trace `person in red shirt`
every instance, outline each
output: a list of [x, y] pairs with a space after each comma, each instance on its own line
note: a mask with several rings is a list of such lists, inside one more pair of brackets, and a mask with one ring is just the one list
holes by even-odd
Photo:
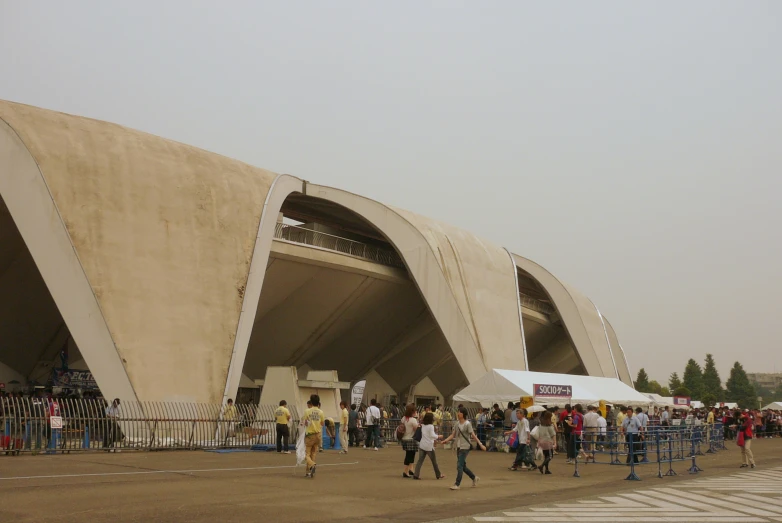
[[579, 404], [577, 404], [571, 413], [570, 419], [565, 421], [571, 429], [571, 448], [569, 448], [569, 458], [575, 459], [577, 455], [581, 458], [585, 459], [581, 444], [583, 437], [583, 421], [584, 423], [583, 407]]
[[[750, 415], [745, 411], [740, 418], [740, 432], [743, 432], [743, 445], [740, 445], [742, 451], [741, 453], [743, 462], [740, 468], [745, 468], [749, 466], [754, 469], [756, 465], [755, 464], [754, 458], [751, 447], [753, 436], [754, 421]], [[739, 439], [739, 443], [741, 443], [740, 438]]]

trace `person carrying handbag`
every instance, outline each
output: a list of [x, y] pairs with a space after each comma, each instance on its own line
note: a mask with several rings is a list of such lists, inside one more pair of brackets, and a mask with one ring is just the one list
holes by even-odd
[[552, 420], [552, 413], [547, 411], [542, 414], [541, 420], [541, 424], [533, 430], [535, 436], [536, 436], [538, 448], [542, 450], [544, 458], [543, 462], [538, 468], [541, 474], [551, 474], [549, 468], [549, 464], [553, 456], [553, 450], [556, 445], [556, 431], [554, 423]]
[[536, 468], [533, 461], [528, 454], [530, 442], [530, 433], [529, 422], [527, 418], [527, 411], [522, 408], [516, 410], [518, 421], [512, 430], [504, 432], [506, 436], [514, 432], [517, 434], [517, 439], [518, 445], [515, 460], [509, 470], [516, 471], [523, 466], [528, 470], [532, 470]]
[[753, 438], [753, 428], [754, 424], [752, 419], [747, 412], [743, 412], [740, 417], [741, 427], [737, 435], [737, 445], [741, 448], [742, 464], [740, 468], [745, 468], [750, 467], [754, 469], [756, 467], [753, 454], [751, 449], [751, 445]]
[[470, 422], [467, 419], [468, 414], [466, 409], [462, 407], [458, 409], [457, 420], [452, 433], [449, 437], [442, 441], [442, 445], [454, 440], [457, 451], [457, 476], [454, 485], [449, 488], [452, 490], [459, 490], [463, 474], [466, 474], [472, 481], [472, 486], [476, 488], [480, 478], [473, 473], [467, 466], [466, 460], [469, 453], [472, 448], [472, 441], [475, 441], [478, 447], [485, 451], [486, 447], [480, 441], [477, 437]]
[[404, 464], [403, 478], [410, 478], [414, 477], [413, 472], [416, 455], [418, 451], [418, 442], [414, 441], [414, 436], [419, 425], [417, 418], [417, 411], [414, 404], [408, 404], [406, 408], [405, 415], [400, 421], [397, 433], [401, 435], [400, 440], [403, 449], [405, 453]]

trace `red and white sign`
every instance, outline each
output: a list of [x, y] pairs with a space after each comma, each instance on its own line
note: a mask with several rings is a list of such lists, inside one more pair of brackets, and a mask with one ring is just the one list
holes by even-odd
[[53, 416], [51, 417], [50, 418], [50, 423], [51, 429], [61, 429], [63, 428], [63, 424], [62, 417], [58, 416]]
[[0, 382], [0, 390], [4, 390], [6, 385], [5, 384], [4, 382]]

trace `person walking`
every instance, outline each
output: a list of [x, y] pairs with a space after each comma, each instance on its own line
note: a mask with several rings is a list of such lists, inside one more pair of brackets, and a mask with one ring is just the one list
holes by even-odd
[[514, 432], [517, 432], [517, 450], [515, 459], [509, 470], [516, 471], [523, 466], [527, 470], [532, 470], [535, 468], [533, 463], [527, 457], [528, 447], [530, 443], [530, 433], [529, 422], [526, 416], [528, 411], [520, 407], [516, 412], [518, 421], [514, 427], [510, 430], [505, 432], [504, 435], [507, 436]]
[[364, 448], [368, 449], [373, 446], [375, 451], [377, 451], [380, 444], [380, 428], [382, 421], [382, 416], [374, 397], [371, 401], [366, 413], [366, 438]]
[[416, 463], [413, 479], [420, 480], [420, 474], [423, 463], [427, 457], [429, 457], [434, 469], [436, 479], [443, 479], [446, 477], [440, 473], [435, 454], [435, 446], [443, 436], [436, 433], [433, 423], [435, 418], [431, 412], [424, 415], [422, 420], [422, 424], [419, 429], [421, 438], [418, 448], [418, 459]]
[[457, 451], [457, 474], [455, 484], [449, 488], [452, 490], [459, 490], [463, 474], [466, 474], [472, 481], [473, 487], [477, 487], [478, 482], [480, 478], [473, 473], [467, 466], [466, 460], [472, 447], [472, 441], [476, 442], [479, 448], [485, 451], [486, 447], [480, 442], [467, 418], [468, 414], [466, 409], [462, 407], [458, 409], [457, 418], [452, 434], [441, 442], [445, 444], [456, 439], [455, 443]]
[[349, 445], [348, 440], [349, 416], [347, 408], [347, 403], [343, 400], [340, 404], [340, 410], [341, 408], [340, 417], [339, 442], [341, 447], [340, 454], [347, 454]]
[[320, 400], [319, 395], [315, 394], [310, 396], [310, 403], [312, 406], [305, 411], [302, 418], [305, 425], [305, 438], [306, 462], [307, 466], [305, 476], [313, 479], [316, 471], [316, 462], [315, 460], [322, 445], [322, 432], [325, 421], [325, 416], [323, 412], [320, 408]]
[[287, 407], [287, 403], [285, 400], [281, 400], [278, 407], [275, 412], [276, 424], [276, 449], [278, 453], [290, 454], [289, 447], [289, 437], [290, 439], [289, 423], [291, 419], [290, 413]]
[[417, 412], [416, 408], [414, 404], [408, 404], [406, 407], [404, 417], [401, 418], [400, 422], [404, 427], [404, 433], [401, 441], [402, 447], [405, 453], [403, 478], [413, 478], [415, 474], [412, 473], [417, 451], [417, 443], [414, 439], [415, 432], [418, 427]]
[[740, 415], [740, 427], [738, 430], [737, 443], [741, 448], [742, 464], [740, 468], [746, 468], [750, 466], [753, 470], [756, 467], [753, 454], [751, 449], [751, 445], [753, 438], [754, 421], [746, 411]]
[[549, 464], [553, 457], [554, 448], [556, 447], [556, 440], [557, 434], [555, 426], [552, 420], [553, 416], [551, 412], [547, 411], [542, 414], [539, 428], [537, 434], [537, 446], [543, 451], [544, 460], [538, 468], [541, 474], [551, 474], [549, 468]]

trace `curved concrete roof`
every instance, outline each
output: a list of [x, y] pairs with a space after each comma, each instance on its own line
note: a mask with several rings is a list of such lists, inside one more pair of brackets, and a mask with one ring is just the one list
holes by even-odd
[[280, 208], [291, 194], [332, 202], [363, 219], [396, 249], [445, 342], [431, 346], [423, 363], [409, 362], [409, 352], [369, 358], [367, 367], [377, 366], [400, 388], [427, 375], [439, 381], [439, 389], [453, 391], [493, 368], [528, 370], [516, 268], [530, 273], [550, 295], [586, 371], [591, 375], [630, 377], [614, 331], [588, 299], [562, 283], [538, 265], [460, 229], [338, 189], [316, 185], [288, 175], [278, 175], [210, 152], [112, 124], [8, 102], [0, 102], [0, 193], [63, 318], [105, 395], [148, 400], [217, 401], [236, 392], [251, 338]]

